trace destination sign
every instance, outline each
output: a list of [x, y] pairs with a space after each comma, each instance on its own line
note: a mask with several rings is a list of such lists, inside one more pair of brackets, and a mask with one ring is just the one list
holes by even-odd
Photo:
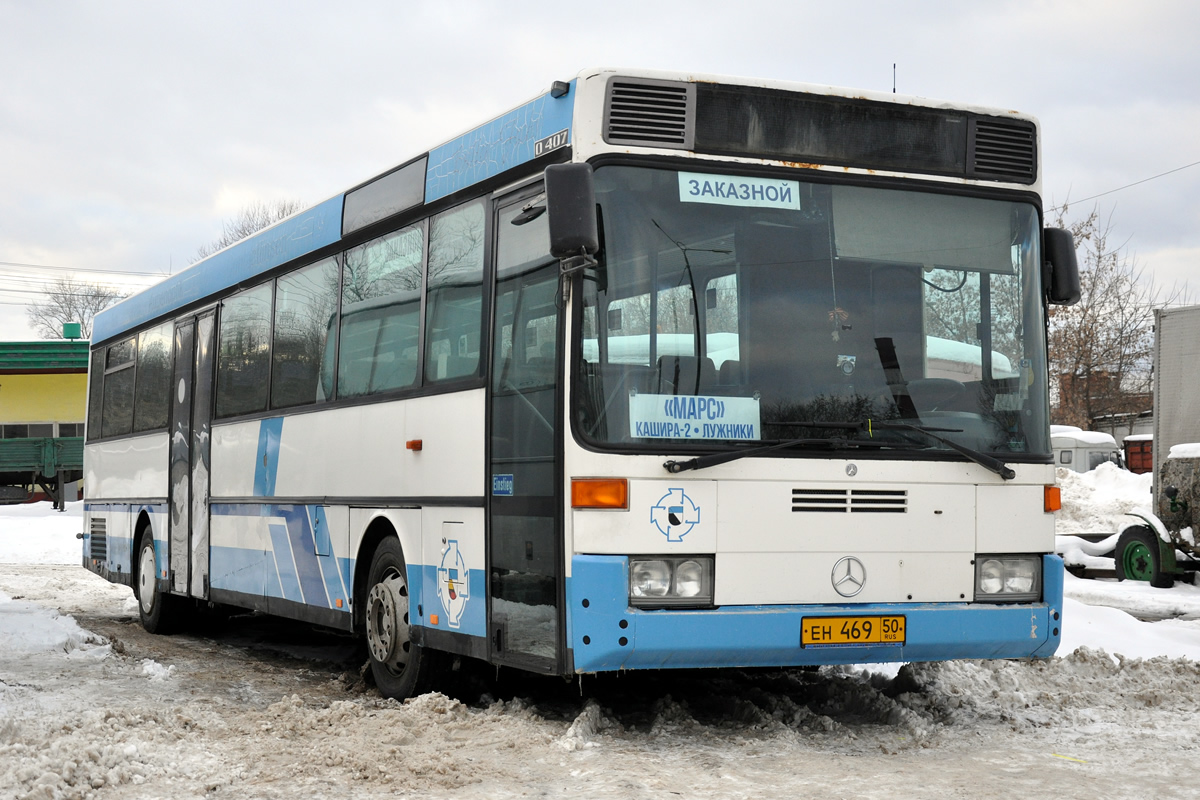
[[630, 435], [636, 438], [713, 440], [756, 440], [761, 438], [760, 408], [758, 398], [703, 396], [684, 396], [631, 393], [629, 399]]
[[678, 173], [680, 201], [750, 207], [774, 208], [800, 211], [799, 181], [685, 172]]

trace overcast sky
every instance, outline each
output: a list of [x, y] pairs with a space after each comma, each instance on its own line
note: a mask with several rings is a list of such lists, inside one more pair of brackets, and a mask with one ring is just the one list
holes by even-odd
[[63, 274], [132, 286], [149, 278], [97, 272], [161, 273], [186, 267], [198, 248], [219, 236], [222, 222], [252, 202], [291, 198], [314, 204], [409, 158], [593, 66], [633, 66], [761, 77], [891, 91], [895, 63], [897, 90], [904, 94], [1015, 109], [1039, 116], [1042, 126], [1046, 206], [1072, 200], [1074, 217], [1096, 206], [1150, 277], [1164, 287], [1200, 274], [1200, 164], [1200, 140], [1200, 2], [901, 2], [771, 0], [557, 3], [383, 1], [299, 2], [0, 2], [0, 340], [32, 339], [23, 305], [49, 280]]

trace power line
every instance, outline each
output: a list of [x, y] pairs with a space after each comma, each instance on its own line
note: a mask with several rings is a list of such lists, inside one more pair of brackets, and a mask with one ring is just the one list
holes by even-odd
[[1081, 203], [1104, 196], [1166, 176], [1195, 166], [1200, 165], [1200, 161], [1196, 161], [1191, 163], [1120, 187], [1074, 201], [1069, 201], [1058, 206], [1048, 209], [1050, 211], [1056, 211], [1064, 208], [1071, 203]]
[[[94, 293], [88, 292], [72, 292], [63, 294], [62, 296], [69, 297], [81, 297], [94, 298], [98, 297], [111, 296], [118, 292], [98, 292]], [[46, 295], [48, 292], [36, 289], [0, 288], [0, 293], [30, 294], [37, 295]]]
[[164, 277], [169, 273], [163, 272], [145, 272], [88, 268], [77, 268], [49, 265], [41, 265], [16, 262], [0, 261], [0, 267], [9, 267], [25, 269], [38, 269], [68, 272], [108, 274], [113, 275], [126, 275], [156, 277]]

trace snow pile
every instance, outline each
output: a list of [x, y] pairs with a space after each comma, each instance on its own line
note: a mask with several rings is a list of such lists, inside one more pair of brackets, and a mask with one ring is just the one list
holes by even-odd
[[[221, 767], [211, 755], [203, 752], [188, 752], [189, 742], [194, 746], [198, 728], [184, 711], [170, 710], [172, 705], [162, 704], [157, 707], [111, 708], [112, 698], [98, 699], [97, 707], [16, 721], [0, 727], [0, 787], [16, 791], [12, 796], [26, 800], [50, 800], [95, 797], [98, 790], [141, 785], [152, 779], [169, 784], [200, 769], [207, 771]], [[161, 788], [155, 795], [163, 796]]]
[[57, 651], [70, 655], [78, 651], [86, 655], [94, 655], [101, 658], [108, 652], [100, 638], [81, 628], [72, 617], [61, 615], [58, 611], [15, 599], [0, 591], [0, 641], [8, 652], [31, 653]]
[[1194, 688], [1200, 677], [1200, 663], [1187, 659], [1110, 657], [1105, 651], [1082, 647], [1061, 658], [1048, 661], [957, 661], [909, 665], [915, 681], [922, 686], [921, 694], [903, 695], [901, 699], [950, 724], [978, 726], [979, 721], [999, 721], [1017, 732], [1049, 729], [1057, 731], [1061, 745], [1103, 750], [1106, 738], [1118, 747], [1129, 747], [1130, 731], [1144, 729], [1148, 714], [1156, 719], [1151, 731], [1143, 731], [1146, 749], [1181, 748], [1194, 750]]
[[1061, 490], [1062, 508], [1056, 515], [1056, 534], [1098, 533], [1116, 533], [1122, 525], [1131, 521], [1125, 514], [1137, 508], [1149, 508], [1152, 504], [1151, 490], [1152, 478], [1151, 473], [1137, 474], [1128, 471], [1106, 461], [1093, 470], [1081, 473], [1063, 468], [1056, 469], [1057, 482]]
[[590, 699], [585, 704], [584, 708], [570, 725], [564, 735], [558, 740], [558, 744], [564, 749], [571, 751], [597, 746], [597, 737], [604, 732], [621, 728], [620, 724], [615, 722], [607, 716], [596, 701]]
[[147, 676], [153, 681], [163, 681], [171, 677], [175, 671], [175, 665], [164, 666], [152, 659], [142, 659], [142, 673]]

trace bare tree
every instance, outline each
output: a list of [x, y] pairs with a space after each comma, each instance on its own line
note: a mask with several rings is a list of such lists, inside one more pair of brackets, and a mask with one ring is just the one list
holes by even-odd
[[1096, 417], [1117, 414], [1135, 414], [1150, 408], [1150, 376], [1153, 342], [1153, 309], [1185, 301], [1187, 293], [1186, 285], [1165, 292], [1146, 274], [1144, 266], [1111, 241], [1111, 220], [1101, 220], [1095, 208], [1083, 219], [1066, 224], [1067, 206], [1062, 206], [1054, 224], [1071, 229], [1080, 255], [1081, 301], [1073, 306], [1050, 306], [1049, 332], [1050, 374], [1057, 381], [1058, 403], [1052, 410], [1052, 422], [1089, 428]]
[[56, 280], [46, 292], [45, 300], [31, 303], [25, 308], [29, 323], [38, 335], [46, 339], [62, 339], [64, 323], [77, 322], [81, 324], [81, 334], [84, 339], [90, 338], [93, 318], [97, 313], [127, 296], [111, 287], [75, 280], [72, 275]]
[[234, 217], [223, 222], [221, 236], [211, 243], [200, 247], [192, 263], [203, 259], [253, 234], [302, 210], [305, 206], [300, 201], [292, 199], [281, 199], [270, 203], [258, 202], [246, 206]]

